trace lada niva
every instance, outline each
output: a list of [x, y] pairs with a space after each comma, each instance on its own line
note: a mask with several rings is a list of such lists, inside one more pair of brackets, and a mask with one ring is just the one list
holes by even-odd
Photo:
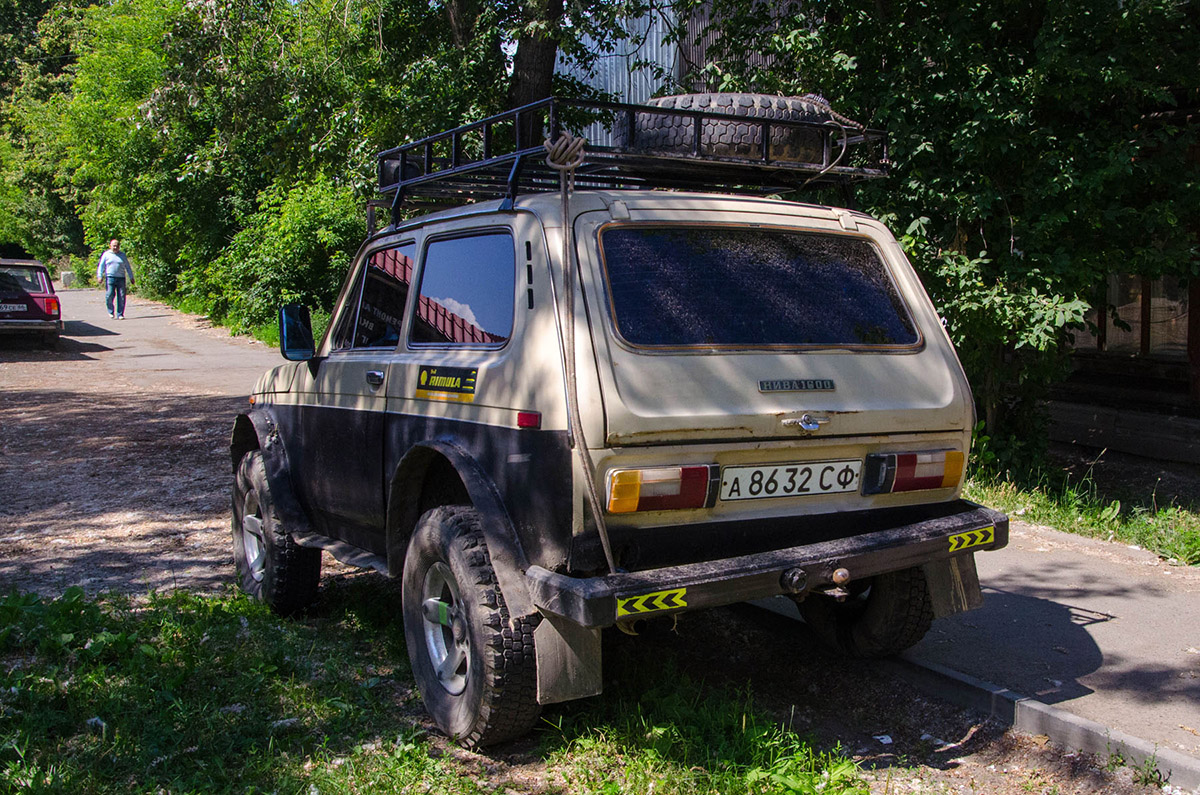
[[[895, 654], [921, 639], [933, 619], [981, 604], [974, 554], [1007, 543], [1007, 518], [960, 497], [974, 418], [971, 391], [939, 316], [893, 235], [876, 219], [850, 209], [786, 201], [769, 195], [807, 183], [836, 184], [879, 175], [880, 165], [845, 155], [849, 148], [883, 144], [881, 134], [770, 105], [675, 107], [588, 106], [625, 131], [615, 146], [588, 145], [560, 137], [566, 105], [552, 99], [380, 154], [380, 189], [396, 202], [428, 198], [460, 205], [392, 223], [369, 236], [347, 276], [326, 334], [316, 341], [303, 306], [280, 311], [284, 364], [263, 376], [233, 430], [233, 545], [241, 588], [285, 614], [300, 610], [317, 596], [321, 551], [400, 579], [406, 644], [423, 701], [441, 729], [468, 747], [498, 742], [526, 732], [544, 706], [601, 692], [601, 629], [757, 598], [789, 595], [820, 637], [850, 655]], [[637, 145], [637, 128], [665, 113], [696, 136], [666, 152]], [[714, 149], [709, 130], [744, 115], [740, 148]], [[798, 161], [771, 154], [793, 126], [809, 141]], [[530, 117], [560, 143], [549, 153], [528, 135]]]

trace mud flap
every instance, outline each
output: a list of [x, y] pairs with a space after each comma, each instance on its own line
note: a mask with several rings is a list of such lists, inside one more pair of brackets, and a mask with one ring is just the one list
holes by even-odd
[[984, 604], [973, 552], [950, 558], [926, 563], [921, 566], [926, 578], [935, 618], [939, 618], [981, 607]]
[[599, 694], [602, 690], [601, 637], [599, 629], [589, 629], [561, 616], [543, 612], [543, 619], [534, 631], [537, 668], [537, 702], [542, 705], [564, 702]]

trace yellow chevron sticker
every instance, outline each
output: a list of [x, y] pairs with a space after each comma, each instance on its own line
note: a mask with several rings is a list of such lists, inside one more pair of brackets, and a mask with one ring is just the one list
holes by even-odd
[[617, 618], [666, 610], [678, 609], [687, 607], [686, 597], [686, 588], [679, 588], [624, 598], [617, 598]]
[[983, 529], [956, 534], [949, 537], [949, 550], [951, 553], [978, 546], [992, 543], [994, 540], [994, 528], [989, 527]]

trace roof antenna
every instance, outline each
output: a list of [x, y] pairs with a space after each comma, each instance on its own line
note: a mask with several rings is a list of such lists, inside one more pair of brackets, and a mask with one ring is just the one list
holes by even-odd
[[577, 267], [570, 211], [570, 196], [574, 189], [575, 171], [584, 161], [585, 138], [572, 136], [569, 132], [563, 132], [554, 143], [547, 139], [544, 144], [547, 153], [546, 162], [549, 167], [559, 172], [562, 204], [562, 260], [564, 272], [563, 339], [569, 426], [569, 443], [575, 449], [582, 467], [588, 505], [597, 529], [610, 572], [616, 574], [617, 570], [595, 483], [595, 469], [584, 436], [580, 414], [576, 369], [574, 285]]

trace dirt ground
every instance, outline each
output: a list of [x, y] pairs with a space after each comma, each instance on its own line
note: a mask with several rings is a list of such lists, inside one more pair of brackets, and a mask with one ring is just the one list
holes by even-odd
[[[188, 368], [188, 356], [133, 377], [121, 368], [146, 353], [133, 323], [121, 328], [121, 346], [88, 334], [101, 323], [70, 325], [59, 351], [44, 351], [27, 342], [0, 338], [0, 587], [52, 596], [75, 584], [92, 593], [183, 589], [204, 593], [226, 592], [233, 582], [229, 529], [229, 429], [245, 399], [196, 389], [204, 373], [174, 371]], [[738, 607], [683, 616], [675, 626], [632, 638], [613, 633], [604, 653], [643, 660], [649, 668], [665, 655], [675, 658], [694, 681], [752, 689], [758, 704], [823, 746], [840, 745], [867, 768], [874, 793], [1119, 793], [1127, 795], [1160, 791], [1158, 787], [1136, 781], [1137, 771], [1059, 749], [1044, 738], [1019, 734], [915, 691], [876, 665], [836, 658], [819, 649], [804, 626], [753, 607]], [[217, 346], [219, 357], [263, 356], [263, 348], [150, 302], [137, 301], [129, 315], [151, 311], [173, 330], [154, 351], [180, 345], [181, 334], [197, 345]], [[527, 781], [532, 791], [554, 784], [531, 745], [519, 742], [482, 756], [444, 747], [449, 752], [506, 780]], [[326, 580], [375, 574], [353, 574], [335, 563], [327, 568]], [[145, 335], [157, 333], [147, 320]]]

